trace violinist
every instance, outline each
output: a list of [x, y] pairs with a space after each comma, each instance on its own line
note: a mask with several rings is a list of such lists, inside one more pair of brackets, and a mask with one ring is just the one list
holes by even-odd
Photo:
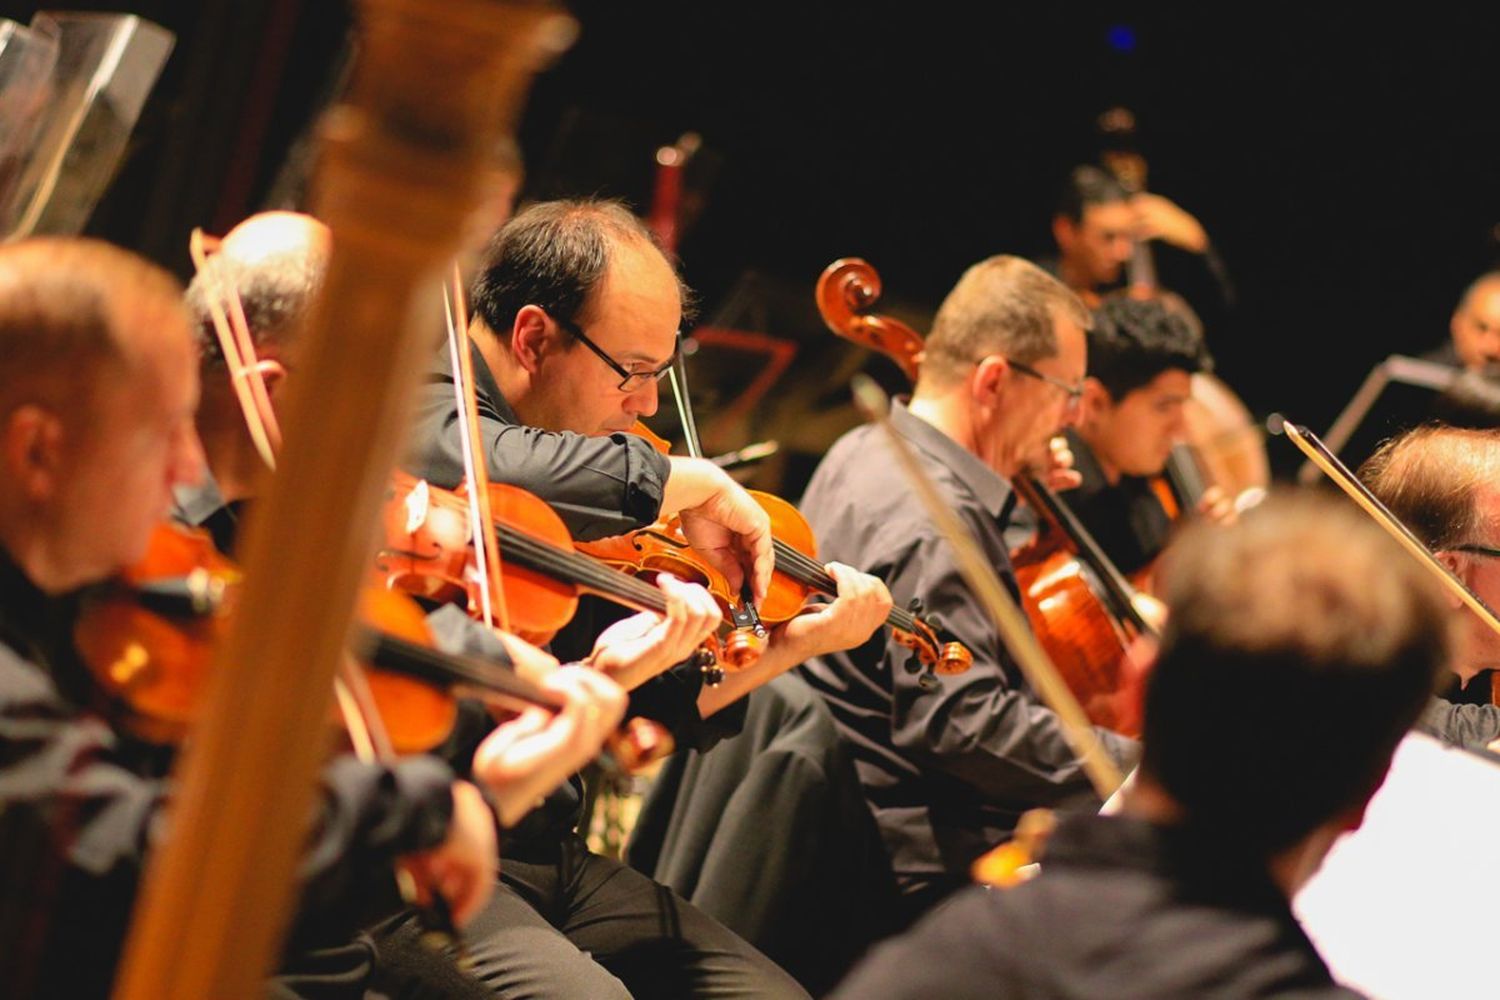
[[[178, 284], [167, 273], [124, 251], [90, 239], [32, 239], [0, 248], [0, 643], [0, 893], [0, 970], [9, 996], [103, 997], [108, 992], [142, 866], [155, 841], [168, 833], [161, 818], [169, 793], [170, 750], [143, 744], [111, 722], [72, 644], [80, 588], [105, 579], [142, 557], [153, 529], [167, 515], [173, 489], [197, 482], [204, 460], [192, 423], [198, 392], [195, 351]], [[302, 867], [301, 903], [286, 960], [292, 970], [307, 947], [350, 940], [361, 923], [399, 907], [392, 867], [399, 858], [416, 861], [442, 886], [460, 921], [469, 918], [489, 894], [495, 867], [495, 817], [479, 790], [433, 758], [415, 758], [386, 766], [340, 757], [323, 770], [322, 795]], [[367, 976], [369, 949], [355, 943], [345, 955]]]
[[[1500, 601], [1500, 463], [1500, 431], [1461, 429], [1431, 425], [1409, 431], [1383, 444], [1359, 469], [1359, 476], [1369, 490], [1481, 599], [1494, 608]], [[1434, 699], [1423, 719], [1423, 726], [1445, 740], [1474, 749], [1484, 748], [1500, 737], [1500, 709], [1490, 703], [1494, 671], [1500, 668], [1500, 637], [1454, 598], [1453, 613], [1461, 620], [1460, 645], [1441, 698]]]
[[1170, 199], [1148, 192], [1132, 193], [1111, 174], [1096, 166], [1079, 166], [1071, 172], [1063, 186], [1052, 221], [1052, 232], [1058, 255], [1037, 262], [1090, 302], [1127, 286], [1127, 269], [1139, 244], [1149, 242], [1152, 248], [1167, 249], [1156, 257], [1162, 286], [1179, 291], [1213, 330], [1221, 326], [1233, 304], [1234, 293], [1222, 261], [1199, 220]]
[[[770, 564], [769, 520], [747, 493], [711, 462], [662, 455], [629, 429], [658, 408], [657, 384], [675, 355], [687, 290], [642, 223], [616, 202], [564, 201], [533, 205], [508, 222], [491, 240], [474, 281], [469, 331], [484, 452], [492, 480], [522, 486], [554, 504], [577, 538], [588, 540], [645, 526], [662, 515], [681, 511], [688, 538], [730, 578], [763, 593]], [[749, 945], [669, 891], [628, 868], [594, 854], [560, 822], [524, 843], [508, 840], [492, 935], [473, 949], [481, 974], [504, 995], [634, 996], [803, 996], [795, 982]], [[875, 579], [834, 566], [841, 598], [778, 628], [756, 665], [708, 688], [695, 667], [679, 666], [632, 693], [632, 706], [669, 725], [678, 744], [705, 748], [737, 727], [738, 711], [722, 712], [753, 688], [816, 652], [865, 642], [890, 610], [885, 590]], [[409, 471], [449, 487], [462, 475], [457, 410], [446, 352], [422, 391]], [[553, 646], [586, 648], [598, 626], [579, 615]], [[661, 935], [668, 923], [677, 930], [670, 941]]]
[[1369, 521], [1342, 501], [1307, 494], [1272, 498], [1230, 527], [1191, 526], [1167, 558], [1165, 595], [1172, 614], [1146, 691], [1142, 764], [1119, 816], [1062, 816], [1043, 849], [1039, 876], [1012, 889], [968, 889], [905, 936], [879, 947], [833, 996], [850, 1000], [1005, 997], [1352, 998], [1360, 995], [1337, 985], [1289, 904], [1344, 832], [1358, 829], [1399, 743], [1418, 715], [1454, 648], [1450, 616], [1432, 579]]
[[[1079, 422], [1066, 433], [1081, 485], [1067, 494], [1069, 504], [1112, 561], [1127, 575], [1145, 569], [1165, 547], [1184, 499], [1159, 491], [1171, 488], [1161, 478], [1173, 446], [1179, 443], [1185, 431], [1184, 407], [1190, 398], [1192, 373], [1209, 370], [1212, 364], [1200, 334], [1183, 314], [1168, 309], [1158, 300], [1137, 300], [1111, 295], [1095, 310], [1093, 327], [1088, 332], [1089, 377], [1085, 379]], [[1218, 521], [1233, 516], [1233, 508], [1218, 487], [1210, 487], [1198, 501], [1198, 511]]]
[[[1036, 806], [1090, 799], [1090, 784], [1055, 715], [1035, 699], [959, 571], [953, 553], [935, 528], [875, 429], [861, 426], [839, 439], [814, 473], [802, 505], [826, 556], [867, 568], [883, 578], [898, 606], [914, 600], [975, 654], [967, 673], [925, 680], [911, 666], [909, 652], [894, 643], [874, 642], [808, 662], [803, 673], [828, 702], [841, 731], [851, 742], [865, 797], [880, 826], [910, 921], [967, 881], [967, 867], [980, 853], [1009, 836], [1021, 812]], [[1076, 421], [1086, 367], [1088, 310], [1064, 285], [1020, 258], [1000, 256], [981, 261], [966, 272], [938, 309], [911, 401], [893, 406], [890, 422], [911, 445], [951, 507], [975, 534], [985, 554], [1014, 592], [1016, 582], [1004, 533], [1016, 503], [1008, 477], [1022, 473], [1032, 455], [1047, 454], [1047, 440]], [[1122, 765], [1134, 760], [1135, 742], [1097, 729], [1104, 749]]]

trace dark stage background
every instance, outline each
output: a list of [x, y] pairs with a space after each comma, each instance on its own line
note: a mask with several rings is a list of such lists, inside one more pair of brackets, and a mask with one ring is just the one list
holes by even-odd
[[[1137, 110], [1153, 188], [1200, 216], [1227, 261], [1241, 300], [1233, 324], [1209, 332], [1223, 375], [1259, 414], [1276, 410], [1323, 428], [1372, 365], [1394, 351], [1418, 352], [1440, 341], [1460, 288], [1497, 258], [1499, 132], [1493, 76], [1496, 12], [1436, 16], [1420, 9], [1382, 18], [1363, 6], [1198, 5], [1192, 12], [1142, 6], [780, 3], [592, 2], [571, 4], [583, 27], [578, 44], [535, 86], [521, 134], [531, 195], [594, 193], [624, 196], [643, 210], [650, 193], [653, 149], [691, 128], [706, 142], [691, 179], [703, 185], [703, 209], [680, 246], [686, 275], [702, 296], [703, 316], [799, 343], [777, 420], [722, 430], [726, 442], [774, 433], [791, 409], [845, 422], [839, 350], [818, 327], [810, 296], [817, 273], [836, 256], [861, 255], [880, 268], [891, 304], [917, 318], [933, 309], [965, 266], [993, 252], [1044, 253], [1055, 188], [1069, 166], [1094, 158], [1093, 117], [1120, 101]], [[179, 43], [139, 130], [132, 155], [92, 228], [183, 271], [187, 229], [199, 223], [221, 230], [266, 200], [291, 144], [332, 85], [349, 15], [336, 0], [134, 2], [134, 11], [177, 30]], [[708, 358], [698, 378], [709, 410], [721, 396]], [[1289, 446], [1272, 441], [1272, 458], [1290, 468]], [[34, 7], [9, 3], [6, 15], [25, 21]]]

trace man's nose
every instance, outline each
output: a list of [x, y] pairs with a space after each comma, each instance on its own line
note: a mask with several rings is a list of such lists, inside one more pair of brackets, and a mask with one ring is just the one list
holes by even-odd
[[649, 379], [641, 387], [629, 393], [626, 398], [626, 410], [635, 416], [646, 417], [654, 415], [659, 407], [659, 386], [657, 380]]

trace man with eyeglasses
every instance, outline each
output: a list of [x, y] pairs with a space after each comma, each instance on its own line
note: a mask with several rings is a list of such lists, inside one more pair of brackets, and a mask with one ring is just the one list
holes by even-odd
[[[963, 581], [951, 549], [932, 524], [876, 428], [860, 426], [840, 439], [817, 468], [801, 506], [820, 539], [820, 552], [881, 576], [899, 606], [915, 601], [974, 653], [973, 667], [965, 674], [931, 678], [914, 667], [909, 650], [880, 640], [808, 662], [802, 671], [828, 702], [841, 730], [851, 743], [865, 796], [881, 830], [909, 922], [968, 881], [968, 866], [978, 855], [1011, 835], [1019, 815], [1032, 807], [1098, 803], [1056, 717], [1026, 685], [986, 613]], [[926, 343], [922, 368], [910, 402], [893, 406], [892, 423], [917, 453], [926, 471], [1008, 584], [1016, 590], [1005, 532], [1016, 502], [1009, 479], [1035, 468], [1053, 436], [1076, 421], [1086, 367], [1088, 311], [1073, 293], [1031, 263], [1000, 255], [971, 266], [943, 302]], [[1135, 742], [1099, 729], [1102, 745], [1122, 766], [1134, 761]]]
[[[1492, 608], [1500, 609], [1500, 431], [1463, 429], [1429, 424], [1387, 441], [1359, 468], [1359, 479], [1468, 587]], [[1500, 636], [1459, 601], [1449, 597], [1455, 614], [1463, 618], [1459, 655], [1452, 664], [1453, 675], [1443, 697], [1434, 699], [1420, 723], [1440, 738], [1474, 749], [1486, 748], [1500, 738], [1500, 709], [1490, 703], [1489, 690], [1500, 664]]]
[[[658, 408], [657, 384], [676, 354], [687, 290], [642, 223], [616, 202], [586, 200], [546, 202], [528, 207], [499, 230], [486, 250], [472, 287], [472, 318], [468, 327], [484, 454], [492, 479], [529, 489], [554, 506], [578, 539], [592, 540], [648, 525], [661, 515], [679, 513], [689, 539], [737, 584], [742, 579], [763, 595], [772, 562], [768, 518], [743, 488], [707, 460], [664, 456], [630, 429]], [[504, 840], [501, 889], [470, 935], [474, 972], [500, 996], [657, 997], [806, 997], [794, 981], [748, 944], [671, 892], [619, 863], [593, 854], [571, 828], [578, 815], [576, 802], [552, 801]], [[697, 666], [680, 665], [632, 692], [631, 711], [667, 723], [678, 745], [704, 749], [738, 729], [746, 692], [813, 655], [864, 643], [883, 622], [891, 605], [883, 585], [874, 578], [834, 564], [839, 598], [772, 630], [769, 645], [756, 664], [707, 687]], [[453, 486], [463, 477], [457, 411], [446, 349], [422, 392], [409, 470], [442, 486]], [[588, 601], [553, 644], [554, 653], [572, 658], [588, 653], [604, 610]]]

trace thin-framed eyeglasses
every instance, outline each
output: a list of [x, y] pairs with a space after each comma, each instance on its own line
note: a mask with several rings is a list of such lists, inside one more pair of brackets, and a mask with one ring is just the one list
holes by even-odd
[[1067, 405], [1071, 407], [1078, 405], [1081, 401], [1084, 391], [1083, 384], [1071, 384], [1062, 380], [1039, 371], [1025, 364], [1006, 359], [1010, 367], [1021, 374], [1040, 380], [1061, 390], [1068, 396]]
[[1500, 558], [1500, 549], [1473, 543], [1467, 543], [1465, 544], [1451, 546], [1449, 551], [1454, 551], [1494, 558]]
[[554, 322], [581, 342], [622, 378], [617, 388], [623, 392], [632, 392], [638, 390], [650, 382], [658, 382], [669, 373], [675, 363], [681, 348], [681, 335], [679, 331], [673, 353], [666, 363], [659, 369], [631, 370], [624, 367], [589, 338], [577, 324], [569, 320], [553, 316]]

